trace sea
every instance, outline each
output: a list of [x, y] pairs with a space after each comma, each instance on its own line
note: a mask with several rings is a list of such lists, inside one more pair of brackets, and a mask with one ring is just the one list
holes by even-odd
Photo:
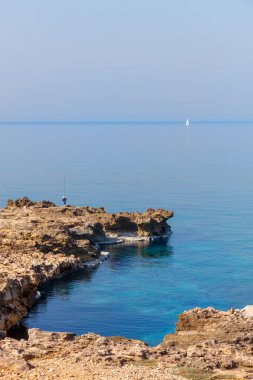
[[94, 270], [82, 270], [49, 282], [40, 289], [41, 296], [22, 323], [27, 327], [35, 327], [50, 331], [70, 331], [80, 335], [89, 332], [110, 336], [120, 336], [143, 340], [152, 346], [160, 343], [165, 335], [174, 331], [178, 315], [187, 309], [210, 306], [223, 310], [233, 307], [240, 308], [253, 303], [253, 122], [192, 122], [188, 128], [184, 122], [169, 122], [27, 123], [0, 124], [0, 203], [2, 208], [7, 200], [27, 196], [33, 200], [50, 200], [60, 205], [63, 192], [67, 195], [69, 204], [76, 205], [103, 206], [108, 212], [123, 211], [143, 211], [148, 208], [164, 208], [174, 211], [174, 218], [169, 220], [173, 233], [167, 241], [159, 241], [149, 244], [106, 246], [111, 254], [110, 258]]

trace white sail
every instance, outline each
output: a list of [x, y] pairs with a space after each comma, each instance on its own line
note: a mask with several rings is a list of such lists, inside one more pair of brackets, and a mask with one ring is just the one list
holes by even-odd
[[189, 126], [190, 124], [190, 122], [188, 118], [186, 120], [186, 126]]

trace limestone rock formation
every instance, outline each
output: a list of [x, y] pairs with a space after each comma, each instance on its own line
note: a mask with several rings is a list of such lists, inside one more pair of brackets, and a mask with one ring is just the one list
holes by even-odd
[[0, 341], [0, 378], [9, 379], [31, 379], [35, 380], [54, 379], [71, 380], [69, 379], [86, 380], [138, 380], [142, 379], [149, 380], [183, 380], [181, 376], [177, 375], [172, 369], [168, 368], [164, 365], [160, 366], [148, 360], [148, 348], [146, 344], [142, 342], [118, 337], [113, 337], [107, 338], [91, 333], [81, 336], [76, 336], [70, 333], [56, 333], [44, 332], [37, 329], [29, 329], [27, 340], [16, 340], [9, 338]]
[[[157, 348], [168, 352], [172, 363], [182, 366], [199, 368], [207, 370], [218, 370], [216, 369], [229, 370], [235, 369], [243, 372], [253, 370], [253, 317], [245, 313], [245, 309], [236, 310], [232, 309], [226, 312], [220, 311], [210, 307], [205, 309], [197, 308], [185, 312], [179, 315], [176, 327], [176, 333], [167, 335], [164, 340]], [[174, 352], [174, 356], [170, 354]]]
[[79, 267], [81, 263], [79, 258], [72, 256], [66, 256], [62, 254], [57, 255], [51, 254], [42, 254], [35, 248], [32, 252], [28, 249], [17, 250], [16, 248], [10, 249], [6, 249], [6, 247], [1, 247], [0, 274], [0, 336], [4, 337], [8, 329], [20, 321], [26, 314], [29, 307], [31, 307], [35, 299], [37, 288], [41, 283], [51, 278], [56, 277], [72, 269]]

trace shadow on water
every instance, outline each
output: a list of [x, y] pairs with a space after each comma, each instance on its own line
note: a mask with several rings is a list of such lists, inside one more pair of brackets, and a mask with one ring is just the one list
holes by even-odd
[[110, 263], [121, 262], [125, 260], [123, 259], [128, 259], [133, 257], [137, 258], [138, 257], [142, 259], [148, 260], [157, 259], [170, 256], [173, 254], [173, 247], [169, 243], [169, 238], [165, 238], [167, 239], [157, 240], [149, 243], [145, 242], [128, 243], [123, 246], [115, 245], [116, 246], [111, 246], [109, 250], [111, 254]]
[[44, 284], [39, 287], [39, 291], [41, 296], [34, 304], [27, 316], [24, 318], [20, 324], [12, 328], [8, 332], [8, 337], [10, 337], [19, 340], [23, 339], [28, 341], [28, 329], [26, 325], [26, 320], [29, 316], [30, 312], [35, 316], [39, 314], [42, 306], [46, 306], [47, 303], [50, 299], [53, 294], [62, 299], [67, 298], [75, 288], [75, 283], [86, 282], [90, 282], [92, 278], [98, 268], [91, 269], [82, 269], [73, 271], [65, 274], [57, 278], [49, 280]]
[[[50, 280], [41, 286], [38, 289], [41, 294], [41, 296], [32, 307], [31, 311], [35, 314], [40, 311], [40, 307], [46, 304], [49, 298], [53, 295], [59, 297], [59, 299], [67, 299], [75, 289], [75, 284], [88, 283], [92, 281], [92, 277], [98, 269], [98, 267], [91, 269], [82, 269], [73, 271], [62, 276], [58, 278]], [[24, 321], [27, 320], [25, 316]]]
[[[67, 299], [75, 289], [75, 285], [77, 285], [93, 282], [93, 277], [100, 268], [100, 266], [90, 269], [87, 268], [73, 271], [62, 276], [48, 281], [37, 289], [41, 292], [41, 297], [39, 298], [31, 309], [34, 315], [39, 310], [41, 305], [45, 305], [52, 294], [60, 299]], [[102, 264], [112, 268], [115, 263], [119, 264], [123, 263], [126, 259], [138, 259], [138, 257], [146, 260], [151, 259], [157, 259], [170, 256], [173, 254], [173, 247], [168, 244], [169, 238], [165, 239], [159, 240], [150, 243], [144, 242], [138, 242], [137, 244], [117, 245], [109, 246], [109, 250], [111, 254], [108, 260]]]
[[[160, 242], [154, 242], [151, 244], [141, 247], [136, 246], [135, 253], [136, 255], [147, 259], [150, 258], [160, 258], [168, 256], [171, 256], [173, 253], [173, 247], [168, 245], [168, 239], [167, 239], [163, 241], [163, 245], [160, 240]], [[165, 248], [166, 245], [166, 250]]]

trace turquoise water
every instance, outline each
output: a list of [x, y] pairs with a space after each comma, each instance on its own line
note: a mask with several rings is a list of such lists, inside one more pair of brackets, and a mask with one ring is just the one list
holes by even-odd
[[43, 296], [25, 320], [26, 326], [58, 331], [73, 331], [79, 334], [90, 331], [106, 335], [122, 335], [128, 337], [142, 339], [151, 344], [157, 344], [167, 332], [173, 331], [178, 312], [197, 306], [212, 306], [222, 309], [253, 304], [253, 153], [252, 149], [253, 133], [253, 123], [193, 123], [188, 129], [181, 123], [105, 124], [24, 125], [0, 125], [0, 168], [1, 188], [0, 201], [2, 205], [7, 198], [14, 198], [26, 195], [34, 199], [49, 199], [58, 203], [63, 191], [63, 173], [66, 172], [66, 185], [70, 203], [80, 205], [104, 206], [108, 211], [135, 210], [142, 211], [149, 207], [169, 208], [175, 212], [175, 216], [170, 222], [173, 234], [167, 243], [156, 243], [149, 246], [110, 246], [111, 258], [94, 271], [79, 272], [52, 282], [42, 289]]

